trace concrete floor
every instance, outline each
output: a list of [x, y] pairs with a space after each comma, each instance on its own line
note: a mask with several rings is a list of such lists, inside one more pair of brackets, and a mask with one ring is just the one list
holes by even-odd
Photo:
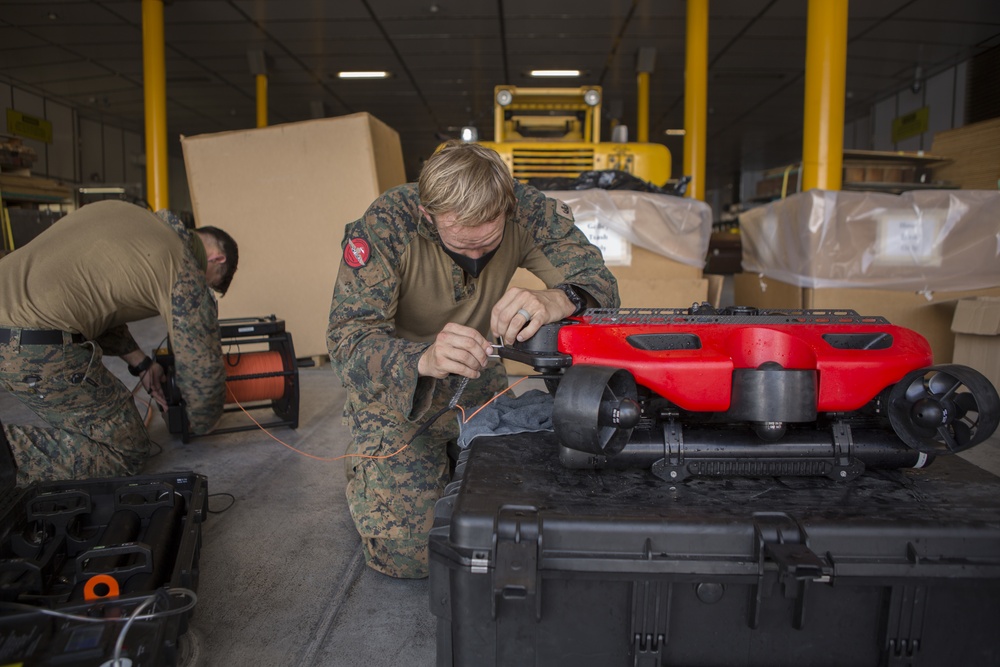
[[[169, 433], [163, 420], [154, 415], [149, 433], [162, 450], [148, 461], [144, 473], [190, 470], [207, 476], [211, 513], [204, 525], [199, 599], [189, 632], [183, 638], [182, 664], [190, 666], [349, 666], [387, 667], [435, 664], [436, 618], [429, 612], [428, 581], [393, 580], [366, 568], [344, 498], [343, 461], [330, 461], [344, 453], [348, 435], [340, 416], [345, 393], [328, 363], [320, 367], [299, 369], [300, 421], [298, 429], [276, 428], [269, 434], [257, 429], [200, 438], [186, 444]], [[964, 455], [967, 459], [1000, 475], [1000, 434]], [[163, 339], [165, 327], [155, 318], [134, 325], [134, 333], [144, 349], [151, 350]], [[0, 395], [0, 420], [26, 423], [35, 417], [5, 392]], [[132, 388], [134, 381], [118, 359], [105, 362]], [[245, 415], [228, 414], [224, 426], [250, 424]], [[254, 416], [262, 422], [274, 417], [269, 411], [258, 411]], [[309, 458], [290, 447], [324, 460]]]

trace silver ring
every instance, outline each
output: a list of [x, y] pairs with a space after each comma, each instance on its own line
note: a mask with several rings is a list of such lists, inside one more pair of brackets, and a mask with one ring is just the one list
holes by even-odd
[[517, 314], [522, 316], [526, 322], [530, 322], [532, 318], [531, 314], [525, 309], [522, 308], [517, 311]]

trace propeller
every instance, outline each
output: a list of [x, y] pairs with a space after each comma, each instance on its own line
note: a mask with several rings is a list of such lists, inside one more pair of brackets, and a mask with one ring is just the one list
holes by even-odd
[[889, 395], [888, 414], [891, 426], [899, 438], [909, 446], [922, 452], [935, 455], [956, 453], [969, 449], [990, 437], [1000, 424], [1000, 396], [987, 378], [972, 368], [955, 364], [945, 364], [912, 371], [891, 388]]
[[638, 422], [642, 412], [637, 399], [637, 387], [633, 376], [628, 370], [600, 366], [579, 364], [568, 368], [560, 380], [553, 401], [553, 428], [561, 443], [571, 449], [593, 454], [615, 455], [624, 448], [634, 427]]

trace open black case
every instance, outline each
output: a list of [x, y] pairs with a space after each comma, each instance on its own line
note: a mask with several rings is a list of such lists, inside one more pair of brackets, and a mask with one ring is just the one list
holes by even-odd
[[121, 664], [136, 667], [159, 667], [177, 665], [179, 638], [187, 630], [198, 582], [202, 524], [207, 514], [207, 478], [192, 472], [89, 480], [38, 483], [15, 489], [15, 465], [6, 441], [0, 444], [0, 611], [0, 665], [73, 666], [112, 664], [122, 631]]

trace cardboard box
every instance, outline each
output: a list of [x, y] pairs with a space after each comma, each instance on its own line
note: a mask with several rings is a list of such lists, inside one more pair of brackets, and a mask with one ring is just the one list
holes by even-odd
[[979, 371], [991, 381], [995, 387], [1000, 388], [1000, 297], [980, 297], [971, 299], [963, 299], [957, 303], [951, 327], [955, 335], [953, 362], [971, 367]]
[[198, 226], [213, 225], [232, 233], [240, 247], [240, 266], [229, 292], [220, 302], [220, 318], [233, 318], [275, 315], [284, 320], [298, 357], [327, 357], [326, 334], [332, 292], [340, 262], [340, 246], [345, 225], [361, 216], [367, 208], [383, 191], [406, 181], [398, 132], [365, 112], [346, 116], [181, 138], [195, 219]]
[[933, 175], [934, 180], [947, 182], [963, 189], [972, 189], [995, 190], [1000, 179], [1000, 118], [993, 118], [957, 128], [935, 133], [931, 147], [931, 153], [951, 158], [951, 162], [935, 169]]
[[656, 253], [636, 245], [631, 245], [631, 262], [627, 265], [608, 266], [614, 275], [621, 280], [697, 280], [703, 278], [703, 269], [666, 258]]
[[822, 288], [801, 288], [778, 280], [749, 273], [741, 273], [734, 276], [734, 305], [781, 309], [852, 309], [863, 315], [879, 315], [887, 318], [891, 323], [917, 331], [927, 339], [933, 351], [935, 363], [948, 363], [952, 362], [955, 339], [951, 329], [957, 303], [962, 299], [979, 296], [1000, 297], [1000, 288], [957, 292], [937, 292], [927, 293], [872, 289]]
[[[702, 277], [700, 270], [663, 258], [657, 258], [661, 261], [648, 260], [646, 271], [633, 267], [608, 267], [617, 280], [622, 307], [665, 308], [689, 307], [696, 302], [709, 301], [711, 291], [721, 292], [721, 281], [710, 290], [709, 281]], [[534, 290], [546, 288], [542, 281], [525, 269], [517, 269], [510, 285]]]
[[[634, 277], [629, 272], [628, 277], [619, 277], [619, 270], [623, 267], [609, 267], [618, 280], [622, 308], [687, 308], [694, 304], [709, 301], [715, 306], [719, 305], [723, 283], [723, 276], [712, 276], [708, 278]], [[544, 289], [544, 283], [528, 271], [519, 268], [510, 285], [531, 289]], [[533, 368], [515, 361], [504, 360], [508, 374], [518, 376], [534, 374]], [[661, 257], [664, 262], [671, 261]]]

